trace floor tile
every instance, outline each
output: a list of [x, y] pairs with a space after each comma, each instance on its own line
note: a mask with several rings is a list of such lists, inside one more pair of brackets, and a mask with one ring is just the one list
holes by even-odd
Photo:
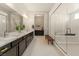
[[27, 48], [23, 55], [24, 56], [62, 56], [63, 55], [54, 45], [50, 44], [48, 45], [47, 41], [44, 36], [35, 36], [35, 37]]

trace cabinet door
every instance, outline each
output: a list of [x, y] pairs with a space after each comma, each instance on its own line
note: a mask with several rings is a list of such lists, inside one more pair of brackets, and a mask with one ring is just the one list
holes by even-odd
[[30, 43], [32, 41], [33, 37], [33, 32], [31, 32], [29, 36]]
[[22, 55], [26, 47], [25, 40], [22, 40], [19, 44], [19, 55]]
[[11, 48], [10, 44], [8, 44], [2, 47], [0, 47], [0, 55], [4, 54], [6, 52], [10, 49], [11, 49]]
[[3, 56], [17, 56], [18, 54], [17, 50], [17, 46], [16, 46], [12, 48], [2, 55]]
[[27, 38], [26, 42], [27, 46], [28, 47], [31, 41], [31, 37], [30, 34]]
[[33, 39], [33, 31], [31, 34], [31, 39]]

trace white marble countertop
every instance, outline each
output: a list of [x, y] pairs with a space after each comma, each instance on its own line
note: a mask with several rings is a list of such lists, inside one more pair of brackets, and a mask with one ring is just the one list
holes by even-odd
[[28, 31], [22, 31], [21, 33], [17, 32], [12, 32], [7, 34], [9, 35], [5, 37], [0, 37], [0, 47], [1, 47], [11, 42], [16, 40], [21, 37], [26, 35], [34, 31], [35, 30], [30, 30]]

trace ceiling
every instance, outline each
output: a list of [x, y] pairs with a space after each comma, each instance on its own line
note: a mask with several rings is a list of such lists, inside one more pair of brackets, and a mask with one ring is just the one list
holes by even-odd
[[0, 10], [4, 11], [4, 12], [17, 14], [16, 11], [11, 8], [3, 3], [0, 3]]
[[24, 4], [26, 7], [28, 11], [48, 11], [46, 12], [50, 11], [50, 10], [54, 4], [52, 3], [24, 3]]
[[[41, 12], [39, 11], [44, 12], [49, 12], [52, 7], [53, 7], [55, 3], [3, 3], [1, 4], [0, 2], [0, 7], [1, 7], [5, 10], [13, 12], [16, 11], [17, 12], [22, 15], [23, 13], [23, 15], [28, 14], [28, 12], [32, 11], [35, 12]], [[13, 10], [14, 10], [14, 11], [13, 11]]]
[[46, 11], [46, 12], [50, 11], [50, 10], [54, 4], [55, 3], [11, 3], [17, 8], [19, 8], [19, 10], [25, 11], [29, 10], [27, 11]]

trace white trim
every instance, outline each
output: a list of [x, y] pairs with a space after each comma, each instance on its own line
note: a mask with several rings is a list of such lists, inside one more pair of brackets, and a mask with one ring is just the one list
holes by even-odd
[[64, 56], [69, 56], [63, 51], [62, 50], [56, 43], [55, 41], [54, 44], [58, 49], [59, 49], [61, 53], [63, 53]]
[[8, 14], [2, 11], [0, 11], [0, 14], [4, 16], [7, 16]]
[[49, 13], [50, 17], [54, 12], [55, 14], [56, 10], [58, 10], [58, 9], [62, 4], [63, 3], [58, 3], [57, 5], [56, 3], [50, 11]]

